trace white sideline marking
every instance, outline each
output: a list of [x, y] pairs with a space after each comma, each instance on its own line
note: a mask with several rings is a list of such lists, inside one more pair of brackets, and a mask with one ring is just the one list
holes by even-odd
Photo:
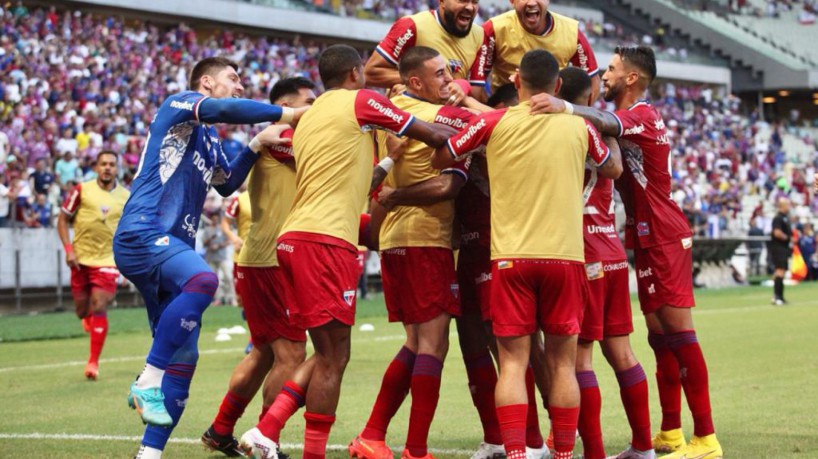
[[[83, 366], [87, 364], [87, 360], [75, 360], [56, 363], [6, 367], [0, 367], [0, 373], [4, 373], [13, 371], [42, 370], [79, 366]], [[356, 339], [352, 342], [357, 343], [401, 340], [405, 339], [405, 335], [389, 335], [375, 338]], [[146, 355], [131, 356], [112, 358], [104, 358], [100, 359], [100, 363], [111, 363], [137, 361], [144, 360]], [[203, 350], [198, 353], [201, 355], [206, 355], [242, 352], [244, 347], [239, 348], [215, 349]]]
[[[120, 441], [137, 442], [141, 441], [142, 437], [136, 436], [114, 435], [72, 434], [63, 433], [57, 434], [38, 433], [0, 433], [0, 439], [19, 440], [25, 439], [46, 440], [102, 441]], [[470, 455], [474, 451], [457, 449], [445, 449], [429, 448], [430, 453], [453, 455]], [[198, 438], [170, 438], [168, 443], [191, 444], [200, 444], [201, 440]], [[279, 446], [285, 450], [303, 450], [303, 444], [295, 444], [285, 443]], [[334, 444], [336, 445], [327, 445], [327, 450], [340, 451], [346, 451], [347, 445]], [[392, 447], [392, 449], [399, 452], [403, 450], [403, 446]]]

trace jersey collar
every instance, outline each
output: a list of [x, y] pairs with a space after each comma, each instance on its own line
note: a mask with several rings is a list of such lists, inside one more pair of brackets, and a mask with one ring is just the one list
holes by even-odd
[[416, 95], [412, 94], [405, 90], [402, 94], [403, 96], [417, 100], [428, 103], [433, 103], [429, 101]]
[[546, 20], [546, 27], [544, 31], [544, 32], [539, 35], [544, 37], [549, 35], [553, 30], [555, 25], [555, 22], [552, 15], [550, 11], [548, 12], [547, 12], [545, 20]]
[[629, 105], [628, 110], [632, 110], [642, 105], [649, 105], [649, 101], [646, 99], [639, 99], [630, 106]]

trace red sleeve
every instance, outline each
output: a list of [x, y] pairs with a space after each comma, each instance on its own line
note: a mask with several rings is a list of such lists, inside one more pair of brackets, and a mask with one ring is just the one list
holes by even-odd
[[635, 142], [640, 140], [651, 139], [645, 125], [647, 118], [644, 113], [640, 113], [643, 107], [633, 107], [630, 109], [621, 109], [614, 112], [614, 115], [619, 123], [619, 132], [616, 137], [629, 139]]
[[595, 55], [586, 37], [582, 31], [578, 31], [577, 42], [577, 51], [571, 59], [572, 65], [586, 71], [591, 77], [597, 74], [599, 70]]
[[588, 135], [588, 156], [593, 163], [598, 167], [602, 166], [610, 157], [610, 151], [606, 144], [602, 141], [602, 137], [595, 127], [589, 121], [585, 120], [585, 124]]
[[359, 125], [363, 128], [385, 129], [394, 133], [399, 136], [402, 136], [415, 120], [414, 116], [407, 112], [397, 107], [384, 96], [374, 91], [364, 89], [358, 91], [355, 102], [355, 112]]
[[493, 65], [496, 42], [492, 20], [488, 20], [483, 25], [484, 35], [483, 42], [473, 63], [469, 73], [469, 83], [473, 85], [485, 86]]
[[81, 200], [81, 184], [78, 184], [72, 189], [67, 197], [63, 203], [61, 208], [63, 212], [70, 216], [74, 216], [74, 215], [79, 208]]
[[456, 161], [462, 161], [466, 155], [472, 151], [487, 144], [495, 127], [506, 112], [506, 109], [484, 113], [476, 118], [459, 132], [448, 140], [447, 145], [449, 152]]
[[225, 216], [231, 219], [235, 220], [239, 213], [239, 199], [236, 195], [230, 202], [227, 207], [225, 211]]
[[396, 67], [404, 52], [415, 45], [417, 36], [417, 30], [414, 21], [409, 17], [403, 17], [395, 22], [385, 37], [376, 48], [376, 51], [385, 59]]
[[442, 106], [437, 113], [434, 120], [435, 123], [447, 125], [457, 129], [461, 129], [478, 116], [469, 111], [459, 107], [451, 106]]
[[[275, 159], [281, 163], [292, 163], [294, 160], [293, 148], [291, 143], [288, 145], [275, 145], [268, 150], [270, 155]], [[281, 137], [292, 140], [294, 129], [287, 129], [281, 133]]]

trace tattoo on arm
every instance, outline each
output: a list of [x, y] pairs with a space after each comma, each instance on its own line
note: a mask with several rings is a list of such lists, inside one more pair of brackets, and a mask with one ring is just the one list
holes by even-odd
[[603, 135], [618, 136], [620, 127], [619, 123], [613, 113], [606, 111], [596, 109], [591, 107], [581, 106], [574, 106], [574, 114], [583, 117], [592, 123]]

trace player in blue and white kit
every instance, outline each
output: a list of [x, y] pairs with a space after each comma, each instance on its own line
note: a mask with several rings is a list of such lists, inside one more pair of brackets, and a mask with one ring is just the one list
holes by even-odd
[[132, 189], [114, 238], [115, 261], [121, 272], [137, 287], [144, 298], [154, 339], [144, 370], [131, 387], [128, 401], [147, 425], [137, 458], [158, 458], [183, 412], [198, 357], [197, 344], [202, 314], [211, 302], [218, 285], [218, 278], [194, 251], [195, 238], [206, 194], [212, 185], [222, 196], [228, 196], [239, 187], [252, 167], [261, 148], [285, 141], [279, 137], [284, 126], [270, 126], [253, 139], [244, 151], [233, 157], [222, 150], [217, 131], [212, 123], [249, 124], [280, 121], [292, 123], [303, 111], [238, 98], [243, 92], [236, 64], [224, 58], [215, 57], [202, 60], [192, 69], [190, 85], [191, 89], [168, 97], [159, 109], [152, 123]]

